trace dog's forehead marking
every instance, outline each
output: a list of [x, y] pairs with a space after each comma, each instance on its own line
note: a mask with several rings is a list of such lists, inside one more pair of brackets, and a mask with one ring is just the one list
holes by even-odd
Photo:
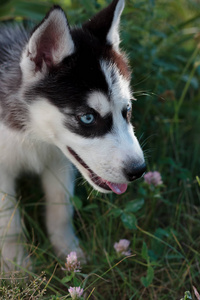
[[129, 80], [126, 79], [120, 72], [118, 68], [115, 64], [110, 62], [103, 59], [101, 60], [100, 61], [100, 65], [106, 79], [109, 89], [110, 97], [114, 105], [120, 105], [120, 103], [122, 107], [128, 104], [131, 98], [131, 93]]
[[88, 97], [87, 102], [88, 106], [94, 109], [95, 110], [103, 117], [109, 113], [111, 112], [111, 108], [109, 100], [102, 92], [98, 91], [93, 91], [95, 92], [90, 93]]

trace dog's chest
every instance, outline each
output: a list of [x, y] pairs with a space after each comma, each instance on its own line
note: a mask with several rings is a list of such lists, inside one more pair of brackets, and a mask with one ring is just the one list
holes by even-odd
[[29, 171], [34, 172], [40, 174], [43, 170], [55, 157], [59, 155], [58, 150], [55, 146], [52, 146], [46, 143], [35, 141], [37, 140], [32, 140], [26, 135], [13, 130], [4, 125], [0, 124], [0, 137], [1, 135], [0, 144], [0, 166], [12, 174], [17, 174], [22, 171]]

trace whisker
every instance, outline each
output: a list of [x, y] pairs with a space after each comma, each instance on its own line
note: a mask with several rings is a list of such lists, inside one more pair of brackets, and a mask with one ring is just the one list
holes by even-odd
[[140, 141], [141, 148], [143, 149], [144, 145], [145, 147], [149, 139], [152, 139], [155, 135], [156, 137], [156, 134], [152, 134], [146, 138], [145, 137], [144, 141], [141, 142], [142, 136], [143, 138], [144, 133], [142, 133], [138, 140]]
[[89, 200], [91, 195], [94, 190], [95, 192], [94, 188], [92, 188], [90, 193], [89, 194], [87, 198], [87, 200]]
[[147, 74], [147, 75], [137, 82], [133, 84], [133, 88], [134, 87], [148, 80], [151, 76], [151, 75], [154, 71], [152, 69], [152, 71]]

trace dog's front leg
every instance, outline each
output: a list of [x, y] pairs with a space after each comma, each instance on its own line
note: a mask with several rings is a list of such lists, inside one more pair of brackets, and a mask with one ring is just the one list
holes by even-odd
[[73, 194], [74, 189], [74, 185], [75, 171], [72, 165], [67, 159], [63, 159], [62, 162], [57, 160], [57, 164], [52, 164], [43, 172], [42, 177], [43, 187], [45, 192], [47, 205], [46, 206], [46, 223], [49, 236], [55, 252], [59, 257], [66, 258], [67, 254], [72, 251], [76, 251], [78, 257], [83, 257], [83, 253], [79, 245], [77, 237], [75, 235], [72, 223], [73, 213], [73, 208], [71, 203], [70, 198]]
[[23, 267], [27, 267], [29, 263], [29, 259], [27, 254], [24, 248], [24, 238], [21, 225], [20, 215], [17, 202], [15, 198], [14, 183], [14, 178], [5, 170], [0, 165], [0, 248], [1, 268], [1, 272], [9, 272], [12, 270], [19, 269], [16, 264]]

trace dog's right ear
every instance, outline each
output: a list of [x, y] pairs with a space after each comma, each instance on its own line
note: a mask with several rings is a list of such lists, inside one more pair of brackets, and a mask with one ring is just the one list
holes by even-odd
[[75, 50], [74, 43], [71, 36], [70, 29], [66, 16], [63, 10], [58, 6], [54, 6], [49, 12], [43, 20], [36, 28], [33, 32], [29, 40], [24, 53], [23, 54], [21, 64], [22, 72], [25, 67], [27, 68], [31, 68], [33, 72], [43, 72], [52, 66], [56, 65], [62, 61], [66, 57], [72, 54]]
[[110, 4], [98, 13], [92, 18], [88, 21], [83, 24], [83, 28], [87, 30], [95, 36], [102, 42], [100, 43], [106, 43], [112, 46], [115, 50], [119, 51], [120, 38], [119, 35], [119, 28], [120, 18], [125, 4], [125, 0], [113, 0]]

